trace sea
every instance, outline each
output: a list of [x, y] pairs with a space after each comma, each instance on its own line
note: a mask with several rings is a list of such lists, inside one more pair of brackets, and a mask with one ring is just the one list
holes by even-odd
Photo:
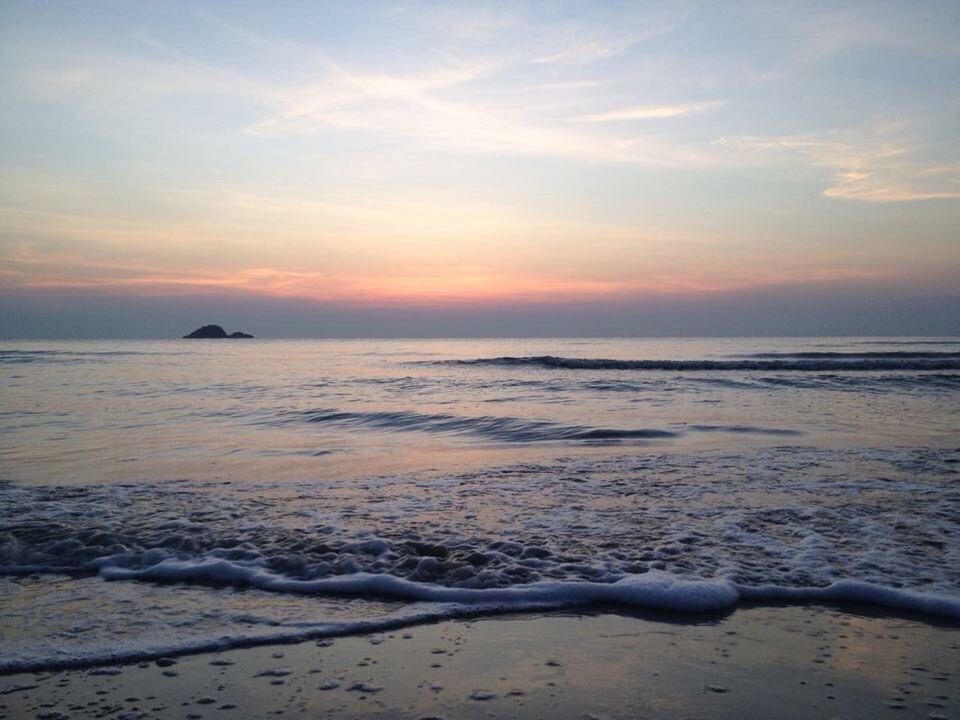
[[0, 345], [0, 673], [36, 671], [140, 661], [167, 655], [389, 630], [447, 618], [599, 608], [705, 615], [733, 612], [742, 604], [851, 604], [949, 622], [960, 620], [960, 338], [822, 338], [25, 341]]

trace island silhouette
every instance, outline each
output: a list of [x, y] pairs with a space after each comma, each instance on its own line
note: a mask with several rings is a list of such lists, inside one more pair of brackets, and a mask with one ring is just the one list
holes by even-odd
[[203, 326], [183, 337], [185, 339], [253, 339], [253, 335], [238, 331], [228, 334], [221, 326], [213, 324]]

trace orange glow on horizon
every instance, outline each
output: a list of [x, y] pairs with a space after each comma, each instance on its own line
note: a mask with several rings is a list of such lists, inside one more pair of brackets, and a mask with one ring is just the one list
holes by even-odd
[[126, 274], [122, 271], [86, 278], [57, 274], [41, 279], [22, 278], [12, 271], [0, 271], [0, 284], [26, 291], [61, 290], [97, 291], [107, 294], [148, 296], [203, 295], [229, 294], [268, 298], [300, 299], [306, 302], [328, 302], [364, 307], [406, 306], [441, 307], [446, 305], [561, 304], [575, 302], [608, 302], [661, 297], [701, 297], [791, 284], [867, 280], [897, 280], [890, 272], [857, 270], [791, 274], [780, 273], [730, 274], [722, 281], [662, 275], [651, 275], [635, 282], [594, 281], [542, 276], [487, 272], [477, 269], [466, 269], [448, 274], [399, 274], [384, 277], [344, 278], [324, 273], [252, 268], [233, 273], [183, 274]]

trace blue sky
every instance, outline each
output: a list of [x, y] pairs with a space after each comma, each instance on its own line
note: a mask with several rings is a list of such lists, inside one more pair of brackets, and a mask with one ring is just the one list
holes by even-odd
[[[729, 326], [729, 332], [959, 332], [960, 224], [960, 5], [954, 2], [593, 2], [575, 3], [6, 2], [0, 10], [0, 338], [34, 334], [116, 335], [170, 332], [169, 306], [200, 324], [214, 311], [299, 334], [384, 334], [402, 324], [406, 334], [541, 334], [543, 327], [566, 328], [570, 334], [693, 333]], [[760, 298], [779, 311], [742, 326]], [[109, 312], [121, 304], [138, 307], [142, 323]], [[823, 298], [836, 298], [836, 317], [824, 320]], [[882, 305], [899, 311], [869, 315]]]

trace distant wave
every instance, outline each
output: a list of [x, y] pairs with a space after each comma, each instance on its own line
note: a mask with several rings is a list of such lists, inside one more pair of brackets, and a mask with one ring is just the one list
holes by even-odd
[[510, 378], [501, 380], [500, 385], [505, 388], [520, 388], [551, 393], [577, 392], [581, 391], [627, 393], [657, 392], [680, 389], [686, 386], [698, 387], [703, 386], [737, 390], [766, 389], [776, 387], [874, 393], [899, 392], [906, 390], [925, 391], [960, 390], [960, 374], [956, 373], [902, 371], [885, 373], [853, 374], [839, 372], [757, 375], [732, 377], [728, 374], [651, 377], [609, 377], [601, 379], [568, 378], [560, 380], [556, 375], [547, 380], [525, 380]]
[[105, 351], [79, 351], [57, 350], [21, 350], [0, 350], [0, 364], [4, 363], [17, 364], [42, 362], [46, 363], [55, 362], [80, 362], [113, 357], [133, 356], [180, 355], [186, 353], [178, 352], [152, 352], [117, 350]]
[[685, 432], [726, 432], [738, 434], [801, 435], [799, 430], [741, 425], [690, 425], [681, 430], [649, 429], [623, 429], [564, 424], [550, 421], [490, 415], [475, 417], [440, 414], [426, 414], [407, 411], [386, 411], [354, 412], [330, 410], [316, 410], [303, 413], [306, 421], [344, 427], [367, 427], [393, 431], [415, 431], [435, 433], [474, 435], [501, 442], [519, 443], [560, 441], [613, 442], [624, 440], [664, 439], [681, 437]]
[[879, 351], [857, 352], [821, 351], [803, 351], [801, 352], [763, 352], [734, 356], [738, 357], [764, 359], [833, 359], [856, 360], [885, 359], [960, 359], [960, 352], [956, 351]]
[[789, 359], [785, 356], [777, 359], [697, 360], [651, 360], [592, 359], [550, 356], [506, 356], [502, 357], [435, 361], [435, 364], [477, 366], [535, 367], [580, 370], [660, 370], [682, 372], [717, 371], [798, 371], [815, 372], [916, 370], [960, 370], [960, 354], [946, 353], [947, 357], [880, 357], [848, 356], [848, 360], [838, 357]]
[[654, 439], [675, 437], [680, 433], [659, 429], [616, 429], [564, 424], [548, 421], [496, 416], [473, 417], [441, 414], [427, 414], [404, 411], [351, 412], [330, 410], [316, 410], [303, 413], [308, 422], [328, 424], [343, 427], [369, 427], [393, 431], [417, 431], [439, 433], [476, 435], [503, 442], [584, 441], [612, 441], [632, 439]]
[[936, 345], [960, 345], [960, 338], [949, 340], [942, 339], [934, 340], [899, 340], [895, 339], [887, 340], [867, 340], [859, 341], [855, 344], [872, 345], [893, 345], [904, 346], [927, 345], [933, 346]]
[[[908, 390], [929, 391], [954, 390], [960, 389], [960, 374], [952, 373], [929, 372], [918, 374], [872, 374], [868, 376], [837, 373], [814, 375], [772, 376], [752, 378], [762, 386], [774, 386], [798, 388], [811, 388], [871, 393]], [[741, 382], [739, 385], [750, 387]]]
[[753, 426], [737, 425], [710, 425], [696, 424], [688, 426], [689, 431], [704, 432], [722, 432], [738, 434], [759, 434], [789, 436], [803, 435], [803, 433], [797, 430], [777, 428], [761, 428]]

